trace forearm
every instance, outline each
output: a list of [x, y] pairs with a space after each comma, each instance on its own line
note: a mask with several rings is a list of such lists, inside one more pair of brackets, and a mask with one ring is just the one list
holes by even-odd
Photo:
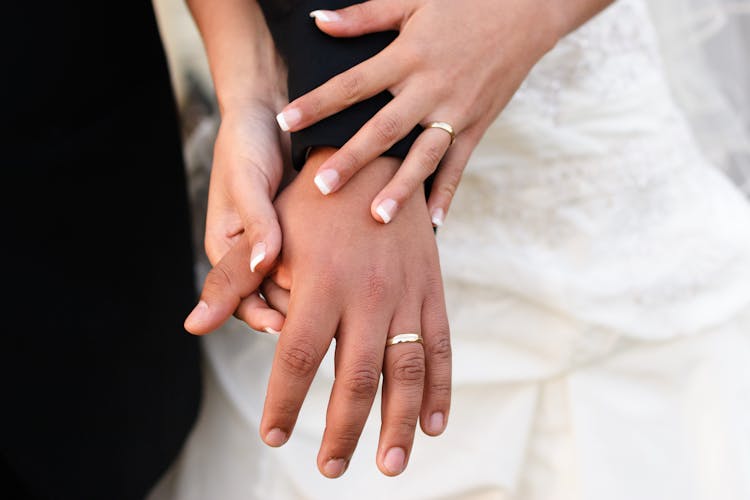
[[262, 12], [256, 0], [186, 0], [201, 34], [209, 63], [220, 109], [223, 115], [227, 109], [241, 108], [252, 102], [263, 101], [275, 109], [283, 108], [286, 84], [283, 64], [277, 53]]

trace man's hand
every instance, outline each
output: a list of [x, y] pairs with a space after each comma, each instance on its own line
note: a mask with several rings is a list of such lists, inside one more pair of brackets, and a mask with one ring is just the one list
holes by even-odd
[[[316, 168], [333, 150], [313, 152], [300, 175], [283, 191], [275, 203], [285, 240], [275, 278], [281, 288], [290, 289], [287, 319], [279, 339], [269, 382], [260, 436], [271, 446], [280, 446], [290, 438], [300, 408], [319, 365], [332, 340], [336, 338], [336, 378], [329, 403], [326, 430], [317, 460], [320, 471], [329, 478], [342, 475], [353, 453], [383, 375], [382, 428], [376, 463], [384, 474], [398, 475], [407, 464], [418, 417], [426, 434], [440, 435], [446, 424], [450, 400], [450, 344], [436, 244], [423, 196], [419, 193], [405, 202], [400, 219], [385, 227], [370, 218], [367, 198], [383, 186], [397, 168], [397, 160], [381, 157], [359, 173], [347, 187], [325, 201], [310, 181]], [[243, 265], [249, 246], [235, 245], [220, 263], [225, 271], [215, 273], [215, 279], [207, 280], [204, 291], [235, 305], [240, 295], [254, 288], [256, 282], [244, 287], [231, 284], [246, 279], [250, 274], [232, 274], [231, 267]], [[385, 347], [388, 338], [407, 332], [421, 333], [425, 344], [409, 343]], [[241, 308], [238, 314], [244, 319], [253, 311]]]

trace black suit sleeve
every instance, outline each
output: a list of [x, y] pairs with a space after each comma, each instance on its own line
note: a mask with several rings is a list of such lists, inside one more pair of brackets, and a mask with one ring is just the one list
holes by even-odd
[[[333, 38], [320, 31], [309, 16], [310, 12], [317, 9], [335, 10], [359, 2], [355, 0], [261, 0], [260, 3], [278, 49], [285, 60], [288, 68], [288, 88], [290, 101], [314, 89], [332, 77], [375, 55], [388, 45], [396, 36], [397, 32], [382, 32], [354, 38]], [[358, 131], [364, 124], [394, 97], [385, 91], [353, 106], [303, 130], [291, 134], [293, 164], [298, 170], [303, 165], [310, 146], [327, 146], [340, 147]], [[403, 139], [390, 148], [384, 155], [403, 159], [422, 129], [418, 125]]]

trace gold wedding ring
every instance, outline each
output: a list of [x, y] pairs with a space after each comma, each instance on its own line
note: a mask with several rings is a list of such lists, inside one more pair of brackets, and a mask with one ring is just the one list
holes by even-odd
[[386, 341], [386, 346], [390, 346], [401, 343], [411, 343], [415, 342], [419, 343], [423, 343], [423, 339], [419, 334], [415, 333], [403, 333], [390, 338]]
[[428, 124], [426, 128], [437, 128], [445, 131], [449, 134], [451, 138], [449, 146], [455, 142], [456, 138], [456, 134], [453, 128], [449, 123], [440, 121], [435, 121]]

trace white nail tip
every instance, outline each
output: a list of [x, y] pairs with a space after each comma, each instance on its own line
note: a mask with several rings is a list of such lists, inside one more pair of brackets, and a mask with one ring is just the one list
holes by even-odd
[[378, 206], [376, 209], [376, 213], [380, 216], [384, 223], [388, 223], [392, 220], [390, 215], [383, 206]]
[[315, 184], [323, 195], [328, 195], [331, 191], [331, 187], [328, 186], [325, 181], [321, 175], [316, 175], [314, 179]]
[[281, 332], [275, 330], [270, 327], [267, 327], [263, 330], [267, 333], [273, 335], [280, 335]]
[[433, 225], [438, 226], [438, 227], [442, 226], [444, 219], [444, 214], [443, 210], [438, 208], [433, 213], [431, 220]]
[[337, 20], [337, 16], [330, 12], [321, 10], [311, 11], [309, 15], [311, 18], [317, 19], [324, 22], [329, 22]]
[[264, 260], [265, 256], [265, 252], [262, 253], [254, 257], [251, 261], [250, 267], [252, 272], [255, 272], [255, 270], [258, 264]]
[[266, 244], [263, 242], [259, 242], [254, 245], [252, 250], [251, 257], [250, 266], [251, 272], [255, 272], [256, 267], [265, 259], [266, 255]]
[[376, 207], [376, 212], [381, 218], [384, 223], [389, 223], [392, 219], [396, 209], [397, 204], [394, 200], [390, 199], [385, 199]]
[[278, 124], [282, 131], [286, 131], [285, 132], [290, 130], [290, 128], [283, 113], [280, 113], [276, 115], [276, 119]]

